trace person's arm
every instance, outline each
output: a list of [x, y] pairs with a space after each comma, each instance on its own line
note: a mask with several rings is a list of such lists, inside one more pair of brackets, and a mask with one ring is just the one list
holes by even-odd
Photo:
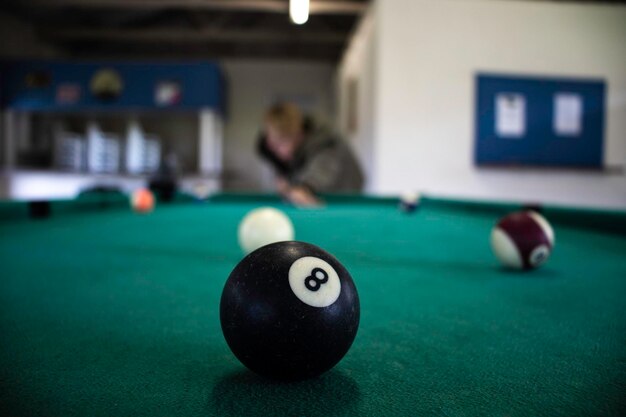
[[284, 195], [291, 203], [299, 207], [314, 207], [322, 205], [321, 200], [305, 186], [290, 186]]
[[312, 158], [295, 180], [293, 184], [289, 184], [285, 181], [277, 181], [279, 191], [293, 204], [300, 207], [312, 207], [319, 206], [323, 203], [315, 193], [332, 191], [332, 186], [336, 182], [336, 178], [340, 173], [340, 166], [341, 162], [333, 148], [329, 147], [321, 151]]
[[317, 154], [316, 153], [296, 177], [294, 185], [300, 185], [308, 189], [314, 195], [318, 193], [333, 192], [338, 181], [338, 177], [341, 173], [341, 168], [342, 158], [335, 146], [331, 146], [320, 150]]
[[284, 199], [298, 207], [302, 207], [317, 206], [321, 204], [320, 200], [306, 187], [302, 186], [292, 186], [284, 177], [278, 176], [276, 179], [276, 188], [278, 192]]

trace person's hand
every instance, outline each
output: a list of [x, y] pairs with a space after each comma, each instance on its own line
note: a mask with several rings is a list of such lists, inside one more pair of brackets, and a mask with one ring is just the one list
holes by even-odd
[[296, 186], [297, 187], [291, 187], [286, 194], [286, 195], [290, 202], [299, 207], [316, 207], [321, 205], [321, 202], [308, 188]]

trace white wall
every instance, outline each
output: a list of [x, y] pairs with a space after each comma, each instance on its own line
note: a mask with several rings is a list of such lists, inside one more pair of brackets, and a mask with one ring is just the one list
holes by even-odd
[[437, 195], [469, 198], [543, 201], [560, 204], [612, 207], [626, 207], [626, 177], [624, 173], [603, 174], [572, 171], [477, 169], [472, 164], [474, 76], [478, 71], [564, 76], [603, 77], [608, 83], [608, 109], [605, 142], [606, 165], [623, 167], [626, 162], [626, 6], [539, 2], [476, 0], [386, 0], [377, 2], [374, 8], [376, 24], [375, 134], [373, 190], [380, 193], [394, 193], [414, 188]]
[[[365, 188], [367, 192], [374, 192], [372, 180], [375, 170], [374, 142], [375, 122], [374, 112], [376, 75], [375, 22], [373, 13], [370, 9], [360, 21], [338, 66], [336, 91], [337, 95], [337, 125], [342, 135], [351, 145], [363, 167], [366, 179]], [[350, 103], [349, 83], [356, 83], [356, 99], [354, 103]], [[355, 106], [356, 121], [355, 126], [350, 126], [350, 104]]]
[[242, 61], [234, 60], [221, 63], [228, 82], [228, 114], [224, 128], [224, 156], [223, 167], [226, 174], [224, 184], [225, 190], [273, 190], [273, 176], [270, 170], [261, 162], [256, 154], [256, 138], [261, 127], [264, 110], [277, 99], [292, 99], [303, 101], [316, 120], [325, 123], [332, 123], [333, 105], [334, 100], [333, 91], [334, 68], [331, 64], [284, 61]]

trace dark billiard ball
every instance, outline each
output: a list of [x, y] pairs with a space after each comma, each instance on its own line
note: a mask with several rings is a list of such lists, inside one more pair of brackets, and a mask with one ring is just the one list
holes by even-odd
[[236, 357], [250, 370], [267, 377], [285, 380], [298, 380], [317, 376], [330, 369], [340, 361], [353, 343], [359, 324], [360, 310], [358, 294], [350, 274], [334, 256], [314, 245], [295, 241], [286, 241], [264, 246], [247, 255], [232, 271], [225, 285], [220, 302], [220, 318], [222, 330], [228, 345]]
[[546, 262], [554, 246], [554, 231], [546, 219], [538, 213], [531, 211], [523, 211], [510, 214], [501, 219], [492, 230], [491, 239], [491, 246], [496, 256], [506, 267], [518, 269], [531, 269], [539, 267]]
[[409, 192], [403, 194], [400, 198], [399, 206], [400, 210], [406, 213], [412, 213], [418, 209], [420, 204], [420, 194], [416, 192]]

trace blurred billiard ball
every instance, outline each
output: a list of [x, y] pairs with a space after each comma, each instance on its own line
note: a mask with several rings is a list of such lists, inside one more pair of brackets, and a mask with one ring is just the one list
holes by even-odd
[[253, 210], [246, 214], [239, 224], [238, 231], [238, 236], [239, 244], [243, 252], [247, 254], [267, 244], [283, 241], [289, 241], [295, 239], [295, 234], [293, 224], [287, 215], [283, 212], [277, 209], [270, 207], [262, 207]]
[[420, 202], [420, 194], [417, 192], [408, 192], [401, 195], [399, 205], [400, 210], [406, 213], [411, 213], [415, 211], [419, 208]]
[[493, 229], [491, 235], [491, 245], [494, 253], [503, 265], [510, 268], [527, 270], [537, 268], [547, 261], [554, 246], [554, 232], [548, 221], [539, 213], [532, 211], [523, 211], [510, 214], [502, 218]]
[[275, 379], [288, 380], [299, 380], [317, 376], [330, 369], [342, 359], [352, 344], [358, 329], [360, 313], [359, 299], [355, 285], [349, 273], [334, 256], [316, 246], [302, 242], [290, 241], [266, 245], [248, 255], [234, 268], [225, 285], [220, 302], [220, 318], [223, 334], [234, 355], [247, 367], [258, 374]]
[[137, 190], [132, 193], [131, 198], [131, 206], [135, 212], [142, 213], [148, 213], [154, 210], [155, 203], [155, 199], [154, 195], [150, 190], [141, 188]]

